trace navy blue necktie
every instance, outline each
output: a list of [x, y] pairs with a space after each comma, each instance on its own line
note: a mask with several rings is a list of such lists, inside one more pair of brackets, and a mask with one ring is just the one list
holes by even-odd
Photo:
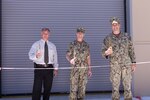
[[48, 54], [48, 47], [47, 42], [45, 42], [44, 55], [44, 60], [45, 64], [48, 64], [49, 59]]

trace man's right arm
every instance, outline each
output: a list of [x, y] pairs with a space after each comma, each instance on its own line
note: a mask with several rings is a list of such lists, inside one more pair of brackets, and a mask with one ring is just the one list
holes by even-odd
[[29, 55], [29, 59], [33, 61], [37, 59], [36, 54], [37, 50], [36, 45], [36, 43], [34, 43], [31, 48], [28, 54]]
[[102, 57], [103, 57], [107, 59], [108, 57], [109, 56], [105, 54], [105, 53], [107, 49], [107, 39], [105, 37], [102, 44], [102, 51], [101, 49]]
[[104, 38], [102, 46], [102, 56], [107, 59], [108, 59], [108, 58], [113, 52], [112, 46], [110, 44], [110, 39], [109, 38], [111, 37], [106, 36], [108, 37]]
[[73, 57], [73, 48], [74, 50], [73, 45], [71, 42], [70, 44], [66, 54], [66, 58], [72, 65], [74, 63], [75, 57]]

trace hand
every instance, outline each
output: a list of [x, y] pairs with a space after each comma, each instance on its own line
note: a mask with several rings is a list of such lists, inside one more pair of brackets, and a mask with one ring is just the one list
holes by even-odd
[[90, 68], [88, 71], [88, 77], [90, 78], [92, 76], [92, 72]]
[[54, 76], [57, 76], [58, 74], [58, 70], [54, 69]]
[[74, 56], [74, 58], [70, 60], [70, 64], [74, 65], [75, 63], [76, 56], [75, 58]]
[[40, 58], [41, 56], [41, 52], [37, 52], [36, 54], [36, 58]]
[[133, 72], [135, 72], [136, 68], [136, 64], [134, 62], [131, 66], [132, 73]]
[[105, 52], [105, 55], [111, 55], [113, 52], [111, 45]]

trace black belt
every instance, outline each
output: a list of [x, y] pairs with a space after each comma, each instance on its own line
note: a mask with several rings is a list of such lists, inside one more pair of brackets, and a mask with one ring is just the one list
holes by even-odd
[[49, 67], [49, 68], [52, 67], [54, 66], [51, 64], [36, 64], [36, 67], [44, 67], [42, 68]]

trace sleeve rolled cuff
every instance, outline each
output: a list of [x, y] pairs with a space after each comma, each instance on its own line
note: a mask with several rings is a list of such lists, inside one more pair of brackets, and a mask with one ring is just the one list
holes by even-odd
[[131, 63], [135, 63], [137, 62], [133, 62]]
[[54, 70], [58, 70], [58, 64], [54, 64]]
[[30, 60], [35, 61], [37, 60], [36, 56], [32, 57], [29, 57]]
[[106, 59], [108, 59], [108, 56], [105, 56]]

